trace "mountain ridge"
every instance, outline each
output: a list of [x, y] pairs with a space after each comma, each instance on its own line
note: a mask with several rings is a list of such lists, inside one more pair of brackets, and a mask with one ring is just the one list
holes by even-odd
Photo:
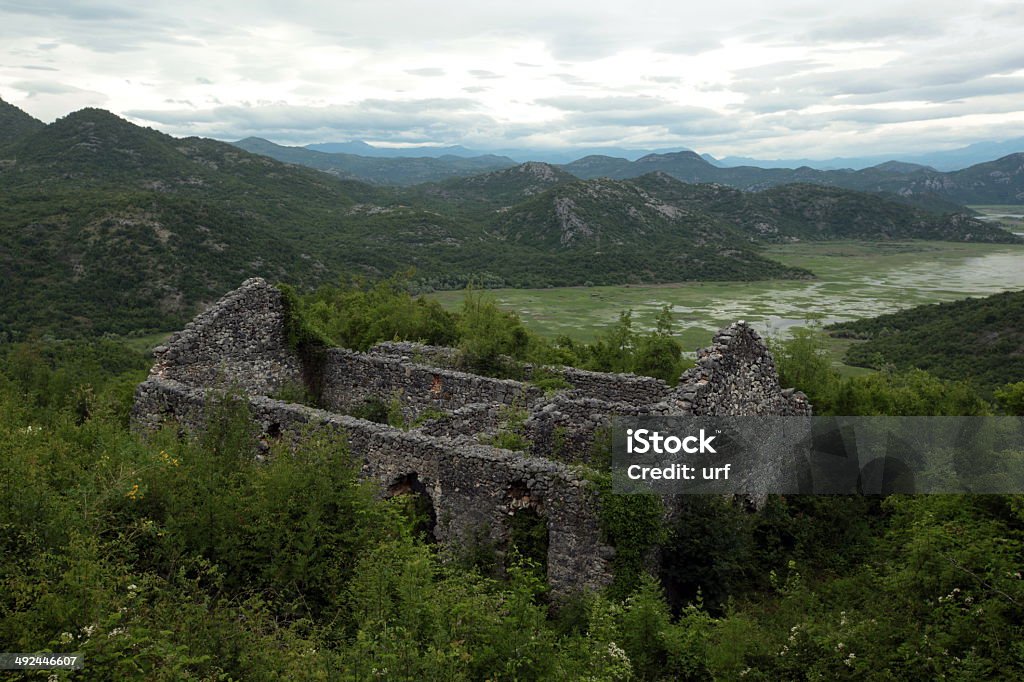
[[381, 185], [408, 185], [478, 174], [492, 170], [514, 166], [515, 162], [505, 157], [486, 155], [470, 157], [447, 155], [436, 157], [425, 156], [415, 157], [396, 157], [364, 156], [347, 153], [319, 151], [303, 147], [290, 147], [278, 145], [264, 139], [250, 137], [230, 143], [247, 151], [268, 156], [282, 162], [303, 165], [332, 174], [341, 178], [354, 179]]
[[[176, 138], [136, 125], [101, 109], [84, 109], [23, 136], [0, 152], [0, 304], [6, 317], [0, 332], [25, 333], [32, 330], [61, 335], [149, 332], [181, 324], [200, 306], [251, 275], [309, 286], [354, 274], [371, 280], [415, 267], [415, 283], [422, 288], [457, 288], [465, 285], [530, 287], [708, 280], [746, 280], [809, 277], [809, 272], [781, 265], [759, 254], [760, 244], [777, 239], [827, 238], [852, 221], [844, 212], [824, 213], [811, 189], [798, 188], [766, 209], [760, 204], [776, 195], [733, 195], [731, 213], [702, 195], [722, 191], [713, 186], [687, 185], [662, 174], [641, 181], [581, 180], [550, 164], [528, 163], [475, 176], [408, 188], [374, 186], [251, 153], [226, 143], [200, 138]], [[895, 227], [883, 238], [930, 237], [910, 209], [883, 201]], [[879, 198], [836, 188], [830, 202], [859, 211]], [[948, 227], [945, 238], [985, 239], [980, 227], [969, 220]], [[776, 221], [778, 234], [757, 232], [764, 215]], [[984, 226], [1003, 241], [1018, 240], [1007, 232]], [[940, 225], [950, 220], [929, 212]], [[696, 163], [686, 152], [678, 158]]]
[[19, 108], [7, 102], [0, 98], [0, 148], [12, 144], [23, 137], [44, 127], [46, 124], [33, 117]]

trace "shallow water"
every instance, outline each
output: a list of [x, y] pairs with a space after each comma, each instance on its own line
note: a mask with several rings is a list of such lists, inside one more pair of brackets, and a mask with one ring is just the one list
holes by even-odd
[[[620, 310], [632, 309], [634, 328], [650, 328], [663, 305], [673, 310], [677, 333], [689, 350], [707, 343], [713, 331], [736, 320], [744, 319], [766, 334], [780, 335], [797, 326], [806, 326], [810, 317], [823, 324], [878, 315], [917, 305], [991, 294], [1007, 290], [1024, 289], [1024, 246], [924, 242], [875, 244], [854, 242], [827, 242], [771, 247], [765, 255], [785, 263], [810, 269], [819, 279], [804, 281], [780, 280], [753, 282], [708, 282], [644, 286], [582, 287], [529, 290], [494, 290], [498, 303], [518, 313], [530, 327], [545, 335], [565, 334], [586, 341], [617, 320]], [[448, 306], [458, 306], [462, 292], [441, 292], [433, 295]]]

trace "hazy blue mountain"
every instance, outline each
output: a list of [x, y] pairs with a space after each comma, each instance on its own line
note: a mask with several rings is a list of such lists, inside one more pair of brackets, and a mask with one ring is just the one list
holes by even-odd
[[879, 165], [891, 160], [927, 166], [940, 171], [948, 171], [959, 170], [1018, 152], [1024, 152], [1024, 136], [1003, 141], [986, 141], [951, 150], [921, 153], [889, 154], [858, 157], [837, 157], [826, 159], [760, 159], [742, 156], [727, 156], [717, 160], [720, 165], [728, 167], [743, 166], [756, 166], [764, 168], [788, 168], [793, 169], [803, 166], [824, 170], [852, 169], [857, 170]]
[[306, 149], [327, 153], [341, 153], [380, 158], [395, 158], [402, 157], [407, 158], [455, 156], [465, 158], [483, 156], [491, 153], [466, 148], [462, 146], [415, 146], [381, 147], [375, 146], [362, 141], [319, 143], [305, 145]]
[[441, 146], [435, 145], [419, 146], [380, 147], [361, 141], [331, 142], [305, 145], [306, 149], [328, 153], [344, 153], [377, 158], [390, 158], [403, 157], [408, 158], [454, 156], [466, 158], [481, 156], [503, 156], [518, 162], [536, 161], [554, 164], [564, 164], [588, 155], [600, 155], [620, 157], [629, 160], [635, 160], [643, 156], [654, 153], [670, 153], [680, 151], [679, 147], [652, 149], [633, 149], [617, 147], [604, 147], [542, 148], [503, 148], [484, 150], [472, 149], [461, 146]]
[[865, 169], [824, 171], [805, 166], [794, 169], [747, 166], [716, 167], [694, 152], [679, 152], [668, 154], [651, 154], [632, 162], [622, 158], [591, 156], [563, 165], [562, 169], [584, 179], [603, 177], [628, 180], [657, 170], [688, 183], [717, 183], [749, 191], [758, 191], [777, 186], [795, 183], [806, 183], [872, 192], [887, 192], [900, 196], [902, 200], [937, 210], [953, 210], [949, 202], [958, 204], [985, 203], [1016, 204], [1024, 203], [1024, 154], [1015, 154], [957, 171], [941, 172], [927, 167], [891, 160]]
[[[719, 167], [753, 166], [767, 169], [776, 168], [794, 169], [806, 167], [818, 170], [860, 170], [894, 161], [925, 166], [941, 171], [958, 170], [1024, 150], [1024, 137], [1000, 141], [986, 141], [951, 150], [920, 153], [890, 153], [856, 157], [765, 159], [743, 156], [728, 156], [717, 158], [708, 152], [699, 155], [711, 165]], [[307, 149], [330, 153], [346, 153], [369, 157], [390, 158], [403, 157], [407, 158], [453, 156], [465, 158], [488, 155], [504, 156], [516, 162], [537, 161], [554, 164], [567, 164], [589, 156], [613, 157], [633, 161], [649, 155], [658, 155], [689, 151], [686, 147], [639, 149], [610, 146], [559, 148], [505, 148], [482, 150], [463, 147], [434, 145], [420, 146], [378, 147], [363, 141], [321, 143], [306, 145]]]
[[253, 153], [261, 154], [288, 163], [303, 165], [333, 174], [341, 178], [355, 179], [381, 185], [409, 185], [477, 174], [516, 165], [511, 159], [491, 155], [468, 157], [449, 155], [438, 157], [374, 157], [345, 153], [327, 153], [303, 147], [293, 147], [278, 145], [263, 139], [251, 137], [232, 143], [237, 147]]

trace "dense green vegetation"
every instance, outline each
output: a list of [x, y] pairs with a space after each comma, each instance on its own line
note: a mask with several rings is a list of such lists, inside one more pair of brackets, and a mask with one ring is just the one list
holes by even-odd
[[[372, 485], [360, 482], [344, 443], [310, 432], [296, 444], [283, 438], [257, 459], [258, 442], [243, 404], [226, 395], [212, 403], [208, 431], [187, 436], [171, 426], [144, 439], [128, 428], [132, 393], [151, 360], [97, 331], [138, 332], [180, 325], [194, 309], [253, 273], [288, 280], [289, 340], [309, 358], [327, 343], [364, 349], [381, 340], [408, 339], [455, 346], [464, 367], [514, 377], [526, 362], [643, 373], [673, 381], [684, 366], [674, 316], [665, 307], [649, 331], [639, 331], [628, 311], [589, 342], [538, 336], [476, 289], [456, 312], [411, 295], [409, 277], [385, 277], [416, 263], [418, 286], [575, 283], [686, 276], [654, 262], [692, 236], [689, 273], [705, 277], [762, 274], [777, 266], [751, 251], [722, 252], [744, 228], [669, 196], [657, 198], [638, 183], [576, 183], [544, 170], [396, 194], [281, 164], [206, 140], [178, 140], [129, 125], [105, 112], [85, 110], [44, 128], [28, 122], [0, 155], [0, 478], [0, 641], [6, 651], [82, 652], [88, 680], [591, 680], [1014, 679], [1024, 677], [1024, 496], [771, 497], [759, 512], [719, 498], [687, 498], [679, 515], [666, 523], [656, 499], [611, 495], [605, 470], [587, 472], [603, 504], [601, 529], [615, 548], [616, 583], [603, 592], [552, 600], [541, 576], [545, 537], [530, 515], [517, 515], [508, 565], [499, 568], [487, 543], [446, 552], [430, 542], [414, 495], [382, 500]], [[1024, 381], [999, 387], [990, 401], [958, 374], [890, 367], [867, 377], [843, 378], [831, 369], [821, 334], [810, 329], [773, 345], [783, 383], [806, 391], [820, 414], [972, 414], [1024, 412]], [[975, 359], [1004, 369], [988, 386], [1012, 380], [999, 334], [974, 338]], [[1019, 332], [1014, 305], [990, 303], [974, 322], [1006, 335]], [[943, 350], [941, 320], [919, 311], [906, 332], [933, 324], [925, 340]], [[815, 221], [846, 210], [834, 194], [813, 205]], [[363, 274], [336, 286], [307, 289], [341, 271]], [[882, 341], [903, 332], [900, 323], [862, 331]], [[651, 250], [650, 260], [622, 256], [634, 238]], [[86, 337], [78, 340], [23, 339], [30, 330]], [[790, 200], [771, 199], [775, 219], [797, 210]], [[973, 315], [978, 301], [942, 313]], [[511, 414], [505, 444], [520, 439]]]
[[845, 359], [850, 364], [878, 368], [889, 365], [899, 368], [919, 368], [940, 377], [973, 381], [989, 394], [1003, 384], [1024, 381], [1024, 292], [1007, 292], [983, 298], [920, 306], [882, 316], [832, 325], [827, 329], [833, 336], [863, 340], [849, 347]]
[[[407, 497], [381, 501], [369, 485], [358, 483], [342, 444], [311, 435], [297, 449], [275, 445], [262, 464], [252, 459], [255, 443], [245, 411], [228, 397], [215, 405], [211, 431], [182, 439], [172, 427], [143, 441], [125, 427], [131, 386], [142, 377], [145, 358], [109, 341], [3, 345], [0, 357], [0, 638], [10, 650], [82, 652], [90, 679], [608, 680], [1013, 678], [1024, 674], [1024, 579], [1024, 498], [1010, 497], [773, 498], [756, 514], [719, 499], [688, 499], [678, 521], [664, 527], [641, 501], [607, 509], [606, 530], [624, 552], [619, 565], [629, 577], [606, 592], [552, 603], [530, 561], [512, 565], [502, 579], [494, 576], [484, 547], [462, 559], [443, 556], [418, 533]], [[820, 364], [806, 339], [780, 347], [780, 366], [813, 393], [822, 380]], [[661, 543], [660, 585], [634, 557], [653, 542]], [[911, 382], [903, 387], [925, 403], [943, 397]], [[519, 542], [526, 555], [537, 551], [525, 526]], [[885, 384], [866, 384], [862, 396], [886, 393]], [[877, 395], [854, 407], [862, 413], [875, 409]], [[896, 410], [918, 409], [912, 401], [892, 404]]]
[[791, 339], [770, 342], [782, 386], [799, 386], [808, 395], [817, 415], [883, 416], [888, 415], [927, 416], [967, 416], [991, 414], [993, 408], [983, 397], [975, 385], [967, 381], [941, 378], [920, 369], [898, 370], [890, 367], [881, 372], [844, 378], [833, 366], [830, 360], [824, 333], [814, 326], [795, 330]]
[[528, 330], [517, 314], [503, 310], [483, 291], [470, 291], [457, 312], [448, 312], [436, 302], [410, 295], [408, 275], [375, 282], [352, 281], [333, 286], [323, 286], [304, 295], [297, 295], [292, 288], [282, 285], [289, 301], [291, 338], [300, 351], [312, 344], [335, 345], [364, 351], [380, 341], [405, 340], [458, 347], [457, 366], [496, 377], [519, 378], [523, 373], [523, 365], [568, 365], [604, 372], [631, 372], [660, 378], [672, 384], [690, 363], [682, 355], [682, 346], [674, 336], [673, 317], [667, 307], [663, 309], [654, 328], [647, 333], [633, 329], [630, 312], [626, 311], [592, 343], [580, 343], [566, 336], [548, 340]]
[[[130, 123], [99, 109], [83, 109], [46, 126], [23, 125], [0, 151], [0, 302], [6, 314], [1, 334], [14, 338], [36, 331], [62, 337], [102, 333], [145, 334], [178, 327], [204, 304], [253, 275], [311, 285], [349, 272], [377, 280], [414, 266], [420, 290], [483, 286], [540, 287], [648, 282], [804, 278], [810, 273], [763, 257], [758, 243], [781, 237], [893, 236], [1010, 241], [1013, 236], [972, 220], [925, 213], [869, 195], [841, 190], [792, 189], [764, 215], [757, 202], [731, 210], [678, 195], [677, 182], [574, 181], [552, 167], [534, 163], [485, 176], [402, 190], [375, 187], [253, 154], [227, 144], [196, 138], [177, 139]], [[775, 233], [761, 231], [763, 222], [779, 224]], [[880, 219], [875, 234], [868, 226]]]

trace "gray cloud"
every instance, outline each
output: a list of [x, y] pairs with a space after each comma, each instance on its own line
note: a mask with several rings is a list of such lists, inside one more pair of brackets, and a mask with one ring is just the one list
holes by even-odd
[[23, 80], [12, 83], [11, 87], [26, 93], [31, 97], [42, 94], [50, 95], [88, 92], [86, 90], [54, 81], [47, 81], [35, 80], [33, 81]]
[[395, 141], [457, 141], [465, 130], [495, 127], [494, 119], [477, 111], [478, 103], [468, 99], [438, 99], [401, 100], [366, 100], [346, 106], [306, 107], [279, 103], [244, 106], [222, 106], [205, 109], [133, 110], [124, 113], [131, 118], [153, 124], [168, 126], [182, 134], [201, 135], [225, 139], [250, 136], [272, 137], [277, 140], [306, 142], [318, 139], [365, 139]]
[[935, 11], [930, 13], [896, 14], [889, 12], [879, 12], [868, 15], [851, 17], [839, 22], [834, 20], [816, 21], [805, 34], [806, 39], [812, 42], [864, 42], [877, 41], [895, 38], [925, 38], [940, 35], [950, 28], [939, 12]]
[[405, 70], [405, 73], [416, 76], [429, 77], [440, 77], [445, 75], [446, 71], [442, 68], [430, 67], [425, 68], [409, 69]]
[[[1020, 136], [1024, 106], [1024, 4], [997, 0], [917, 0], [822, 4], [796, 0], [681, 3], [676, 0], [649, 0], [640, 11], [628, 5], [519, 0], [515, 3], [468, 3], [458, 0], [334, 3], [318, 0], [288, 5], [227, 0], [214, 4], [185, 0], [132, 3], [114, 0], [0, 0], [0, 83], [0, 88], [44, 120], [87, 105], [103, 105], [176, 134], [201, 134], [232, 139], [254, 134], [289, 143], [358, 137], [489, 146], [524, 140], [549, 146], [647, 141], [653, 146], [686, 146], [719, 154], [769, 151], [804, 156], [808, 147], [830, 154], [874, 151], [869, 145], [948, 145], [995, 135]], [[108, 93], [93, 92], [85, 83], [126, 83]], [[525, 107], [536, 113], [523, 122], [508, 121], [509, 113]], [[59, 79], [33, 73], [59, 69]], [[431, 97], [440, 92], [462, 94], [454, 98]]]
[[27, 14], [47, 17], [60, 16], [79, 21], [92, 21], [101, 22], [139, 18], [142, 14], [135, 10], [103, 3], [85, 2], [63, 2], [51, 0], [30, 0], [26, 2], [14, 0], [3, 3], [2, 9], [6, 12], [18, 14]]
[[682, 38], [674, 39], [660, 43], [656, 46], [656, 50], [660, 52], [675, 54], [694, 55], [710, 51], [719, 48], [722, 44], [721, 37], [713, 35], [698, 35], [700, 34]]

